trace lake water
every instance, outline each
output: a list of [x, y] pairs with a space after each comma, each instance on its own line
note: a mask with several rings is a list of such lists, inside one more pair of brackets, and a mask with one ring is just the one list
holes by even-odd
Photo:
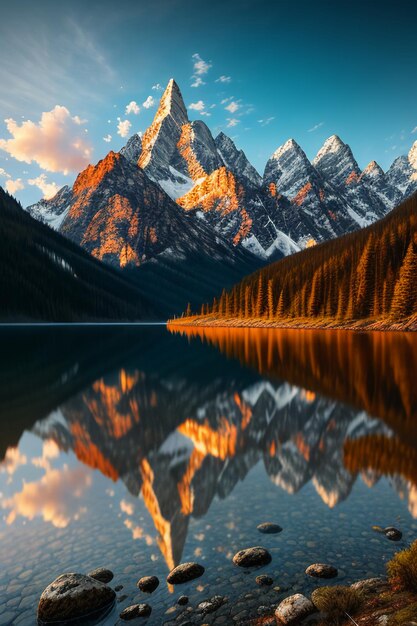
[[[344, 584], [365, 577], [381, 576], [391, 555], [417, 537], [417, 389], [416, 381], [417, 337], [412, 334], [326, 332], [261, 329], [167, 329], [160, 327], [1, 328], [0, 334], [0, 624], [35, 624], [39, 595], [54, 578], [67, 570], [85, 573], [101, 565], [115, 572], [111, 586], [122, 585], [117, 606], [103, 623], [116, 625], [121, 609], [135, 602], [148, 602], [154, 610], [145, 624], [248, 624], [261, 613], [269, 613], [283, 597], [295, 592], [309, 593], [321, 583], [304, 575], [308, 564], [325, 561], [339, 568], [339, 577], [330, 582]], [[266, 546], [273, 556], [271, 564], [253, 572], [242, 571], [231, 563], [236, 550], [255, 545]], [[173, 588], [164, 583], [168, 571], [178, 563], [194, 560], [206, 566], [206, 574], [193, 582]], [[227, 604], [204, 618], [195, 610], [198, 603], [216, 594], [229, 597]], [[143, 575], [157, 575], [162, 583], [150, 597], [140, 592], [135, 583]], [[394, 543], [372, 530], [372, 525], [393, 525], [403, 530], [403, 541]], [[260, 535], [257, 525], [270, 520], [284, 528], [279, 535]], [[261, 572], [273, 576], [273, 587], [259, 587], [254, 579]], [[189, 607], [179, 607], [175, 600], [184, 593], [190, 597]]]

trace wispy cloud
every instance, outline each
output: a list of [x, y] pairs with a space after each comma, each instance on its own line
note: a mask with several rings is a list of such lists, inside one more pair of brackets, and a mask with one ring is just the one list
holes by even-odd
[[24, 113], [28, 107], [37, 107], [43, 110], [58, 101], [65, 101], [71, 106], [81, 101], [97, 101], [101, 99], [103, 92], [116, 78], [116, 74], [107, 59], [104, 53], [96, 42], [92, 32], [83, 28], [78, 22], [66, 18], [62, 23], [59, 38], [59, 45], [56, 45], [56, 37], [52, 37], [45, 22], [32, 22], [26, 28], [23, 23], [21, 29], [9, 29], [6, 35], [2, 35], [2, 43], [6, 49], [13, 50], [13, 55], [3, 55], [0, 67], [0, 84], [7, 85], [7, 89], [0, 90], [0, 107], [15, 114]]
[[103, 141], [107, 143], [110, 143], [112, 139], [112, 135], [110, 134], [108, 134], [103, 137]]
[[214, 81], [217, 83], [221, 83], [225, 84], [230, 83], [232, 79], [231, 78], [230, 76], [223, 75], [221, 76]]
[[38, 124], [28, 120], [19, 125], [13, 118], [6, 119], [6, 127], [12, 137], [8, 139], [0, 139], [0, 148], [17, 160], [29, 163], [36, 162], [44, 171], [59, 172], [66, 174], [71, 171], [78, 171], [83, 168], [89, 163], [92, 153], [91, 145], [86, 139], [83, 126], [86, 122], [76, 115], [74, 117], [66, 107], [56, 105], [51, 111], [43, 112]]
[[237, 126], [240, 122], [240, 120], [235, 118], [227, 118], [228, 123], [227, 126], [228, 127], [233, 127]]
[[209, 70], [212, 66], [212, 63], [204, 60], [201, 57], [198, 53], [192, 54], [193, 68], [192, 82], [191, 86], [196, 88], [205, 84], [205, 82], [202, 77], [202, 76], [206, 75]]
[[10, 174], [6, 172], [3, 168], [0, 168], [0, 176], [6, 178], [11, 178]]
[[266, 126], [270, 124], [276, 118], [273, 116], [267, 118], [258, 120], [258, 123], [262, 126]]
[[163, 89], [162, 85], [158, 83], [157, 83], [152, 86], [152, 90], [158, 91], [162, 91]]
[[324, 122], [319, 122], [309, 129], [308, 130], [307, 132], [313, 132], [317, 130], [323, 126], [324, 124]]
[[413, 134], [417, 133], [417, 126], [416, 126], [412, 129], [411, 134]]

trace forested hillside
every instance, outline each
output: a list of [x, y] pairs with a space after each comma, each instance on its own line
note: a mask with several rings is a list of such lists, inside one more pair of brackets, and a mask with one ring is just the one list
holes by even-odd
[[0, 321], [47, 321], [126, 320], [149, 319], [155, 316], [155, 312], [147, 300], [131, 281], [120, 272], [101, 263], [74, 244], [27, 214], [15, 200], [0, 188]]
[[307, 249], [268, 266], [247, 277], [209, 305], [204, 305], [196, 316], [190, 309], [186, 312], [187, 322], [240, 325], [331, 326], [349, 327], [363, 326], [413, 328], [417, 325], [417, 195], [414, 195], [385, 217], [367, 228]]

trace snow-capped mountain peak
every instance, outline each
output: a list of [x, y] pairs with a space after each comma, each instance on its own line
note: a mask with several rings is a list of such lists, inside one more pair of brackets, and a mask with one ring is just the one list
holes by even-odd
[[318, 152], [314, 160], [313, 161], [313, 165], [316, 165], [325, 155], [336, 153], [348, 146], [342, 141], [338, 135], [334, 134], [328, 138]]
[[238, 149], [231, 138], [222, 132], [215, 138], [215, 144], [220, 157], [225, 166], [235, 174], [238, 178], [242, 179], [251, 186], [260, 187], [262, 183], [262, 178], [256, 170], [251, 164], [243, 151]]
[[292, 138], [290, 138], [282, 145], [275, 151], [271, 157], [271, 159], [279, 160], [285, 153], [291, 150], [304, 154], [304, 153], [298, 143]]
[[366, 167], [363, 171], [362, 173], [362, 177], [376, 178], [385, 176], [384, 175], [384, 173], [382, 169], [379, 165], [375, 160], [372, 160]]
[[415, 141], [408, 154], [408, 158], [409, 162], [412, 167], [416, 172], [413, 176], [413, 180], [417, 180], [417, 141]]

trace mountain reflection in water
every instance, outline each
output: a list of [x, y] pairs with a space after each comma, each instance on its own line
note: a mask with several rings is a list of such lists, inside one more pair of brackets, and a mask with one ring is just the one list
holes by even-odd
[[[347, 499], [359, 474], [368, 486], [374, 485], [383, 474], [391, 476], [393, 488], [408, 501], [410, 512], [417, 518], [417, 390], [414, 382], [417, 350], [417, 338], [412, 334], [331, 332], [264, 329], [199, 328], [173, 327], [173, 335], [163, 330], [143, 330], [110, 337], [111, 359], [107, 368], [105, 359], [93, 368], [94, 346], [89, 342], [86, 361], [84, 341], [68, 342], [75, 347], [74, 363], [65, 361], [66, 377], [61, 375], [57, 391], [57, 371], [38, 382], [37, 396], [54, 396], [45, 415], [36, 414], [36, 423], [24, 422], [21, 431], [28, 428], [58, 452], [72, 450], [82, 465], [98, 470], [111, 481], [122, 481], [132, 496], [141, 497], [153, 520], [159, 547], [169, 569], [180, 562], [191, 518], [205, 516], [215, 498], [226, 499], [257, 463], [262, 463], [269, 478], [278, 487], [293, 495], [310, 481], [320, 497], [330, 508]], [[25, 396], [33, 403], [29, 368], [21, 378], [19, 415], [24, 414]], [[3, 465], [15, 457], [18, 437], [14, 431], [5, 452]], [[100, 340], [100, 355], [106, 354], [106, 341]], [[9, 511], [9, 524], [14, 522], [17, 514]], [[130, 521], [132, 533], [141, 531]], [[12, 499], [2, 503], [7, 512]], [[120, 363], [114, 356], [118, 349]], [[89, 368], [79, 366], [88, 361]]]

